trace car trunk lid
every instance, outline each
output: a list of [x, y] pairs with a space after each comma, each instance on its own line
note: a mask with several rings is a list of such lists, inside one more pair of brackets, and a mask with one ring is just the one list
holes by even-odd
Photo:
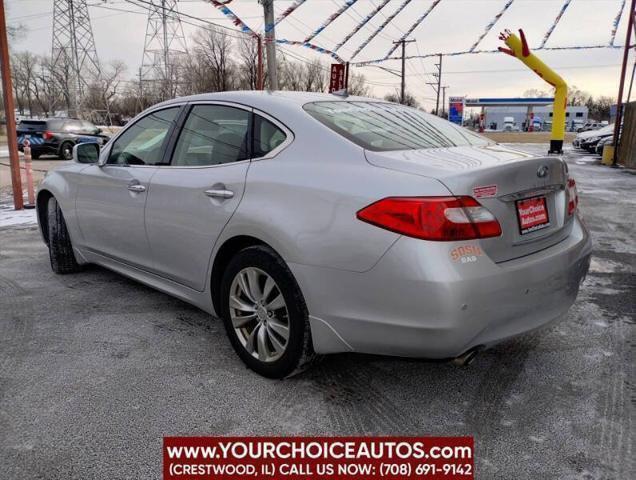
[[[482, 247], [495, 262], [501, 262], [528, 255], [553, 245], [567, 237], [571, 228], [571, 216], [567, 211], [567, 167], [559, 157], [538, 157], [497, 145], [490, 145], [382, 152], [366, 151], [367, 160], [373, 165], [437, 179], [445, 185], [453, 195], [467, 195], [475, 198], [495, 215], [502, 228], [502, 236], [480, 240]], [[542, 217], [543, 213], [535, 214], [537, 210], [547, 209], [547, 219]]]
[[46, 131], [47, 125], [46, 121], [24, 120], [18, 124], [17, 129], [18, 143], [23, 144], [25, 140], [29, 140], [33, 144], [43, 143], [44, 139], [44, 132]]

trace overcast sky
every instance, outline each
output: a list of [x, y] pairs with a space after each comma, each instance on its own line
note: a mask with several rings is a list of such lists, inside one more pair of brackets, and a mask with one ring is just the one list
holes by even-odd
[[[447, 94], [451, 96], [488, 97], [518, 96], [528, 89], [550, 90], [546, 84], [514, 58], [499, 53], [445, 57], [443, 61], [443, 84], [448, 85]], [[409, 37], [417, 41], [407, 46], [407, 54], [446, 53], [467, 50], [484, 31], [485, 27], [506, 4], [508, 0], [443, 0]], [[124, 0], [88, 0], [97, 50], [101, 62], [120, 59], [126, 62], [131, 78], [137, 72], [142, 58], [147, 14], [143, 7], [132, 5]], [[542, 51], [538, 53], [544, 61], [562, 75], [567, 82], [595, 95], [616, 96], [622, 56], [620, 48], [570, 51]], [[623, 0], [573, 0], [545, 46], [554, 47], [609, 44], [614, 19]], [[564, 0], [516, 0], [479, 45], [478, 49], [494, 49], [503, 43], [496, 37], [502, 29], [524, 29], [531, 47], [538, 46], [564, 4]], [[53, 0], [5, 0], [9, 25], [24, 24], [27, 28], [26, 33], [11, 45], [14, 50], [27, 50], [50, 55], [52, 31]], [[277, 37], [301, 41], [343, 4], [345, 0], [308, 0], [277, 27]], [[413, 0], [355, 59], [361, 61], [384, 57], [394, 40], [398, 39], [431, 4], [433, 0]], [[359, 0], [313, 40], [315, 44], [331, 49], [350, 32], [382, 0]], [[434, 91], [425, 83], [432, 81], [435, 59], [414, 59], [407, 62], [407, 89], [429, 108], [434, 104]], [[185, 19], [196, 24], [203, 20], [233, 27], [232, 23], [211, 5], [203, 0], [179, 0], [179, 11], [201, 20]], [[402, 4], [404, 0], [391, 0], [388, 5], [337, 52], [347, 60], [359, 45], [389, 16]], [[380, 96], [399, 87], [399, 78], [377, 68], [367, 67], [352, 70], [366, 75], [375, 95]], [[249, 26], [258, 31], [262, 29], [262, 7], [254, 0], [235, 0], [229, 5]], [[283, 47], [284, 52], [310, 59], [317, 54], [303, 47]], [[623, 45], [627, 23], [627, 5], [616, 34], [616, 45]], [[275, 0], [275, 9], [278, 14], [291, 5], [291, 1]], [[190, 37], [196, 27], [184, 23], [185, 36]], [[383, 65], [399, 70], [400, 61], [388, 61]], [[322, 54], [323, 60], [328, 63], [332, 60]]]

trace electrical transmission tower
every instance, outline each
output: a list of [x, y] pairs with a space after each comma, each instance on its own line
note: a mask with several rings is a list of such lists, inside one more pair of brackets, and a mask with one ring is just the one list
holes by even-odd
[[164, 100], [176, 96], [176, 90], [179, 59], [187, 54], [187, 49], [185, 37], [177, 6], [177, 0], [149, 0], [148, 16], [141, 72], [141, 80], [143, 85], [156, 85], [159, 89], [156, 93]]
[[69, 116], [77, 116], [81, 109], [82, 100], [86, 87], [92, 78], [96, 78], [100, 73], [100, 68], [87, 6], [86, 0], [55, 0], [53, 18], [52, 63], [52, 70], [63, 91], [69, 112]]

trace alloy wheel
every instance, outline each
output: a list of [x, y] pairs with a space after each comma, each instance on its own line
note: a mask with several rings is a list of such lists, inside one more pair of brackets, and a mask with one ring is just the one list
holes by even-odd
[[247, 267], [238, 272], [234, 278], [230, 287], [229, 308], [232, 325], [239, 340], [248, 353], [262, 362], [272, 362], [277, 360], [285, 353], [289, 340], [289, 315], [286, 303], [281, 291], [272, 277], [262, 270], [254, 267]]
[[67, 160], [71, 160], [73, 158], [72, 155], [73, 149], [71, 145], [67, 144], [66, 143], [63, 147], [62, 152], [63, 159]]

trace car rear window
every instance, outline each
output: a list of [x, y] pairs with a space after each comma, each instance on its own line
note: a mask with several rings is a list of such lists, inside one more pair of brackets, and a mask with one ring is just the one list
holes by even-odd
[[43, 121], [24, 120], [19, 123], [18, 128], [24, 131], [42, 131], [46, 129], [46, 123], [47, 122]]
[[491, 144], [489, 140], [443, 119], [410, 107], [386, 102], [360, 102], [338, 101], [336, 102], [313, 102], [304, 105], [305, 111], [329, 128], [363, 148], [374, 151], [414, 150], [418, 149]]

